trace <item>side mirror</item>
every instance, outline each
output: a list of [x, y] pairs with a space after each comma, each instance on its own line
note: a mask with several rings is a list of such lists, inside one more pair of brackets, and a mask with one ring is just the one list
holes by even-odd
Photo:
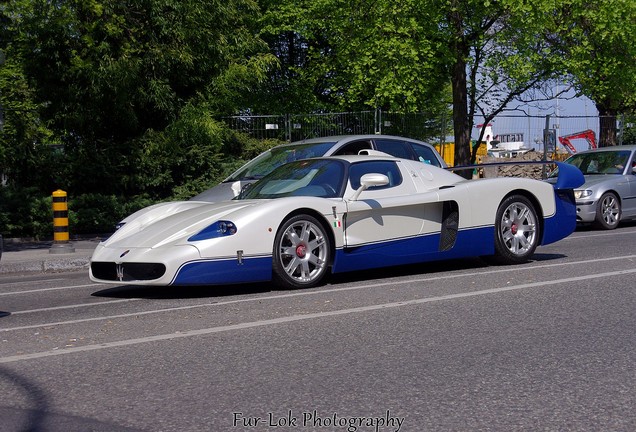
[[252, 187], [253, 183], [245, 183], [241, 188], [239, 194], [233, 199], [242, 199], [247, 191]]
[[360, 187], [356, 191], [351, 200], [352, 201], [357, 200], [360, 194], [365, 190], [371, 187], [385, 186], [389, 184], [389, 179], [386, 175], [377, 173], [369, 173], [363, 175], [360, 180]]

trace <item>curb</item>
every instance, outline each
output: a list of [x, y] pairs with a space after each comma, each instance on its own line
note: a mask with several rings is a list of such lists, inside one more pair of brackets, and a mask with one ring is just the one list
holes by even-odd
[[69, 271], [73, 271], [85, 269], [88, 270], [90, 262], [90, 256], [85, 257], [80, 257], [64, 259], [46, 259], [17, 262], [6, 262], [0, 261], [0, 274], [29, 273], [53, 273]]
[[88, 270], [92, 254], [98, 243], [97, 239], [91, 240], [81, 240], [69, 242], [68, 247], [62, 248], [51, 242], [36, 242], [14, 243], [9, 245], [5, 244], [4, 250], [0, 259], [0, 275], [18, 274], [53, 273]]

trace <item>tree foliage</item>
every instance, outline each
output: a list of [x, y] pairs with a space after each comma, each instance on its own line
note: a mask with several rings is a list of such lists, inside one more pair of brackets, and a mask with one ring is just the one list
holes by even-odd
[[452, 104], [457, 163], [464, 164], [471, 162], [470, 140], [473, 118], [478, 112], [487, 118], [492, 118], [530, 89], [539, 87], [558, 73], [554, 66], [553, 51], [545, 39], [543, 29], [552, 7], [548, 0], [533, 0], [521, 3], [513, 0], [490, 1], [476, 0], [411, 0], [396, 2], [387, 0], [344, 2], [338, 0], [284, 1], [269, 9], [267, 32], [282, 34], [293, 31], [301, 36], [300, 48], [307, 52], [302, 68], [293, 69], [318, 91], [318, 95], [342, 107], [364, 106], [406, 111], [431, 110], [438, 113], [444, 105]]
[[559, 74], [554, 51], [545, 39], [545, 26], [553, 11], [552, 2], [545, 0], [530, 0], [522, 2], [514, 0], [484, 1], [434, 0], [435, 7], [443, 11], [440, 30], [446, 43], [439, 44], [441, 54], [447, 59], [448, 77], [452, 84], [453, 100], [453, 116], [455, 140], [455, 161], [459, 164], [475, 163], [475, 152], [471, 152], [470, 137], [475, 115], [481, 113], [486, 124], [505, 109], [524, 104], [524, 96], [541, 87]]
[[[9, 15], [15, 27], [8, 58], [15, 56], [29, 80], [27, 91], [31, 91], [33, 103], [39, 104], [38, 113], [63, 147], [67, 164], [65, 186], [76, 193], [98, 192], [133, 193], [140, 176], [139, 161], [145, 150], [139, 145], [179, 121], [185, 106], [200, 106], [212, 114], [231, 113], [243, 105], [241, 95], [249, 94], [248, 89], [263, 79], [268, 68], [275, 63], [275, 58], [266, 52], [266, 44], [255, 35], [257, 4], [251, 0], [202, 1], [186, 0], [141, 0], [126, 2], [111, 0], [35, 0], [18, 2]], [[16, 136], [12, 142], [16, 147], [27, 140]]]
[[434, 45], [429, 36], [437, 24], [435, 13], [424, 1], [410, 0], [398, 2], [359, 0], [352, 3], [335, 0], [279, 1], [268, 6], [263, 31], [273, 38], [288, 38], [290, 33], [298, 35], [285, 46], [286, 53], [296, 52], [294, 58], [302, 60], [285, 64], [288, 70], [300, 79], [317, 99], [336, 107], [348, 110], [376, 108], [408, 112], [431, 109], [432, 104], [437, 108], [446, 86]]
[[610, 0], [599, 2], [584, 0], [575, 1], [571, 0], [559, 4], [561, 20], [555, 23], [551, 42], [558, 51], [566, 74], [566, 80], [573, 84], [580, 94], [586, 95], [595, 102], [601, 118], [599, 144], [604, 146], [617, 144], [616, 127], [616, 116], [620, 113], [636, 110], [636, 46], [633, 41], [636, 30], [636, 10], [633, 0]]
[[0, 170], [7, 185], [0, 189], [0, 222], [16, 230], [25, 229], [7, 220], [8, 205], [23, 193], [36, 205], [19, 206], [23, 220], [31, 220], [32, 232], [40, 232], [43, 226], [31, 219], [41, 212], [51, 191], [62, 187], [79, 205], [93, 207], [72, 213], [88, 229], [102, 229], [109, 208], [122, 213], [160, 199], [186, 198], [213, 184], [264, 146], [233, 132], [218, 121], [218, 116], [242, 113], [278, 114], [377, 109], [407, 113], [428, 113], [434, 119], [452, 109], [457, 164], [470, 164], [472, 120], [479, 115], [488, 122], [504, 109], [522, 107], [532, 93], [556, 78], [575, 87], [579, 94], [589, 96], [612, 126], [601, 125], [601, 144], [615, 143], [615, 115], [636, 109], [636, 46], [632, 42], [636, 24], [634, 1], [544, 0], [265, 0], [16, 0], [0, 2], [0, 103], [5, 124], [0, 133]]

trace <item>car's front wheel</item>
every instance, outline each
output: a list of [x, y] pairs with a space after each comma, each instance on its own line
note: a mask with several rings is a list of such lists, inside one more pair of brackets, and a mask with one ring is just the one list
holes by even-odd
[[532, 256], [535, 251], [539, 241], [539, 226], [537, 213], [529, 199], [521, 195], [513, 195], [508, 197], [503, 201], [498, 209], [495, 224], [495, 251], [497, 260], [503, 263], [510, 264], [525, 262]]
[[617, 196], [612, 192], [607, 192], [602, 195], [597, 205], [595, 224], [597, 227], [608, 230], [615, 229], [619, 224], [621, 217], [621, 205]]
[[327, 273], [331, 251], [329, 238], [322, 224], [315, 218], [309, 215], [296, 215], [286, 220], [279, 229], [275, 238], [273, 253], [273, 270], [274, 280], [281, 286], [287, 288], [306, 288], [318, 285]]

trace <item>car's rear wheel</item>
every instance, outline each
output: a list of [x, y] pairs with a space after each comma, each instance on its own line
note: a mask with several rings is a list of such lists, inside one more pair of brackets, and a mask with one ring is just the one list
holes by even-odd
[[318, 285], [327, 274], [331, 250], [329, 238], [323, 225], [314, 217], [302, 214], [294, 216], [286, 220], [279, 229], [275, 238], [273, 253], [273, 270], [274, 280], [281, 286], [287, 288], [306, 288]]
[[495, 224], [495, 251], [497, 260], [503, 263], [510, 264], [514, 264], [527, 261], [534, 254], [539, 241], [539, 224], [536, 210], [530, 200], [521, 195], [511, 195], [502, 202], [497, 212]]
[[597, 205], [595, 224], [597, 227], [608, 230], [615, 229], [619, 224], [622, 214], [620, 202], [617, 196], [612, 192], [607, 192], [602, 195]]

